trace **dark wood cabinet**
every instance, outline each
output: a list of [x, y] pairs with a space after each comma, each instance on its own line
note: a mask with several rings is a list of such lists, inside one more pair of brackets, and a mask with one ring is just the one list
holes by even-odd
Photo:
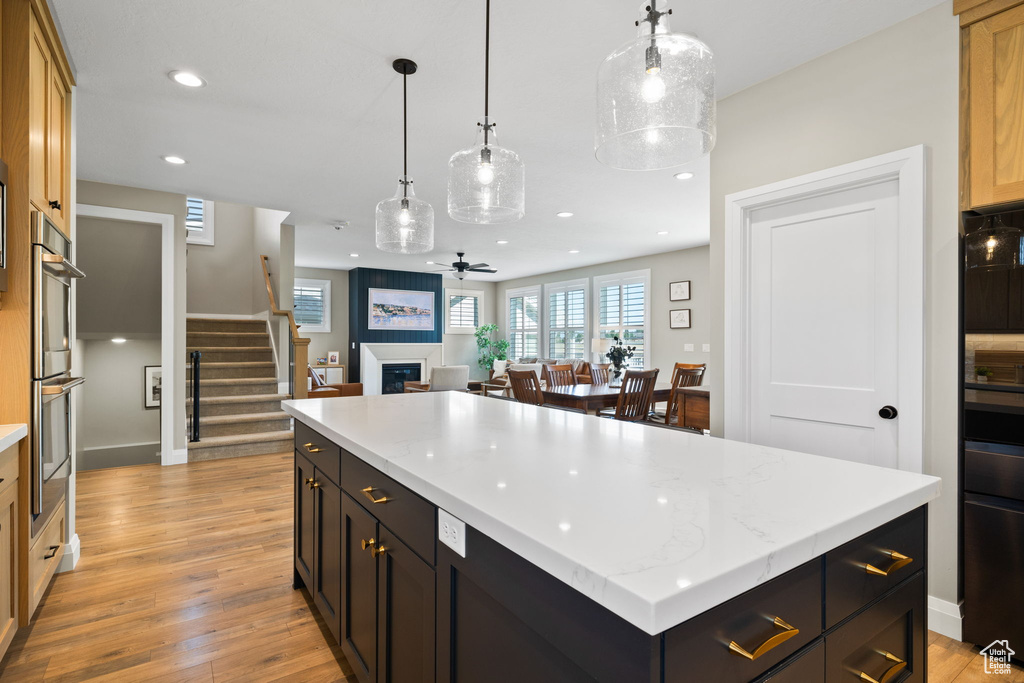
[[[1021, 607], [1024, 603], [1024, 584], [1019, 580], [1024, 562], [1016, 539], [1024, 538], [1024, 502], [965, 493], [966, 500], [963, 506], [964, 559], [963, 564], [965, 590], [963, 632], [965, 639], [983, 646], [995, 640], [1007, 639], [1011, 644], [1024, 642], [1024, 621], [1021, 617]], [[1024, 659], [1024, 655], [1018, 654], [1017, 659]]]
[[398, 683], [434, 681], [435, 675], [435, 571], [385, 527], [379, 526], [379, 541], [383, 549], [378, 556], [377, 616], [378, 628], [378, 680]]
[[824, 681], [825, 659], [825, 649], [824, 642], [820, 640], [813, 645], [795, 656], [762, 679], [757, 683], [812, 683], [816, 681]]
[[1009, 329], [1009, 290], [1010, 270], [1000, 270], [970, 269], [964, 275], [964, 327], [967, 332], [986, 331], [1004, 331]]
[[339, 639], [340, 627], [341, 556], [341, 492], [339, 486], [328, 479], [321, 470], [296, 450], [295, 457], [294, 503], [294, 587], [304, 584], [310, 592], [314, 602], [335, 638]]
[[1024, 330], [1024, 268], [1017, 268], [1009, 271], [1008, 317], [1008, 328], [1014, 330]]
[[373, 554], [377, 550], [378, 521], [347, 495], [342, 493], [342, 594], [341, 647], [361, 683], [369, 683], [377, 680], [377, 652], [378, 648], [377, 609], [377, 560]]

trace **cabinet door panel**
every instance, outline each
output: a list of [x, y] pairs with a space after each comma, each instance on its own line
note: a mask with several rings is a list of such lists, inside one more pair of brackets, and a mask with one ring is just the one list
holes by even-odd
[[372, 556], [369, 548], [362, 549], [363, 541], [377, 540], [377, 520], [348, 496], [342, 492], [342, 541], [341, 646], [360, 683], [369, 683], [377, 681], [377, 560]]
[[966, 331], [983, 331], [1006, 330], [1008, 325], [1008, 312], [1009, 270], [995, 270], [971, 269], [964, 274], [964, 326]]
[[65, 184], [65, 173], [67, 145], [67, 95], [68, 89], [58, 69], [51, 67], [49, 81], [47, 153], [46, 194], [48, 212], [51, 218], [58, 227], [67, 232], [66, 217], [67, 205], [67, 194]]
[[314, 527], [314, 495], [308, 482], [314, 478], [314, 466], [306, 459], [296, 452], [295, 459], [295, 505], [294, 520], [295, 568], [308, 590], [313, 591], [312, 573], [313, 569]]
[[46, 192], [47, 165], [48, 161], [46, 140], [49, 127], [49, 110], [48, 105], [50, 72], [52, 67], [49, 49], [34, 16], [31, 17], [29, 59], [29, 200], [40, 210], [45, 212], [48, 208]]
[[14, 637], [17, 625], [17, 592], [18, 564], [16, 534], [17, 506], [17, 485], [16, 480], [0, 494], [0, 659]]
[[825, 658], [825, 649], [823, 641], [819, 641], [805, 652], [799, 655], [763, 679], [758, 683], [820, 683], [824, 682]]
[[1020, 580], [1021, 563], [1019, 541], [1024, 535], [1024, 504], [1015, 505], [1007, 500], [1003, 508], [992, 505], [993, 499], [965, 502], [963, 508], [964, 542], [964, 603], [963, 636], [971, 642], [986, 644], [998, 639], [1008, 639], [1011, 645], [1024, 642], [1024, 620], [1020, 617], [1024, 610], [1024, 585]]
[[435, 675], [435, 571], [384, 527], [380, 526], [380, 542], [386, 550], [378, 559], [378, 582], [379, 590], [378, 613], [378, 640], [380, 644], [379, 673], [381, 682], [409, 683], [434, 681]]
[[971, 208], [1024, 200], [1024, 5], [994, 15], [970, 27], [970, 85], [970, 202]]
[[1009, 300], [1008, 327], [1013, 330], [1024, 330], [1024, 269], [1017, 268], [1010, 271], [1009, 294]]
[[314, 600], [336, 641], [340, 642], [341, 547], [341, 492], [339, 488], [324, 477], [317, 468], [315, 474], [317, 485], [314, 490], [315, 494], [316, 545], [314, 555]]

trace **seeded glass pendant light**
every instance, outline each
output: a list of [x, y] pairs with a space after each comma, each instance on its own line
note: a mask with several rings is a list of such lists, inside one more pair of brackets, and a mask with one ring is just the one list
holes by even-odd
[[598, 98], [595, 152], [600, 162], [615, 168], [630, 170], [656, 170], [682, 165], [708, 154], [714, 148], [716, 133], [715, 75], [712, 52], [703, 42], [689, 35], [669, 32], [668, 17], [673, 10], [664, 8], [666, 3], [651, 0], [641, 8], [637, 38], [621, 46], [605, 59], [598, 72]]
[[484, 118], [479, 124], [476, 145], [453, 154], [449, 162], [448, 211], [451, 218], [464, 223], [487, 224], [501, 224], [517, 221], [525, 215], [525, 168], [518, 154], [506, 148], [498, 146], [493, 122], [489, 119], [489, 58], [490, 0], [486, 0]]
[[403, 76], [403, 174], [394, 197], [381, 201], [376, 208], [376, 247], [382, 251], [393, 253], [416, 254], [431, 252], [434, 242], [434, 214], [430, 204], [414, 196], [413, 181], [407, 174], [407, 77], [417, 71], [416, 63], [408, 59], [398, 59], [393, 62], [393, 68]]

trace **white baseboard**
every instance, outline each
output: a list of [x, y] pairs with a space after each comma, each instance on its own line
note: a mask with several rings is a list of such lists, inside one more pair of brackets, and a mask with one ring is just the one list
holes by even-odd
[[290, 394], [290, 382], [278, 382], [278, 394]]
[[80, 558], [81, 550], [80, 539], [78, 535], [74, 534], [65, 546], [63, 555], [56, 571], [58, 573], [70, 571], [74, 570]]
[[184, 464], [188, 463], [188, 452], [187, 447], [183, 449], [175, 449], [171, 451], [171, 456], [168, 462], [161, 459], [161, 464], [164, 466]]
[[959, 605], [928, 595], [928, 629], [958, 641], [962, 641], [962, 613]]

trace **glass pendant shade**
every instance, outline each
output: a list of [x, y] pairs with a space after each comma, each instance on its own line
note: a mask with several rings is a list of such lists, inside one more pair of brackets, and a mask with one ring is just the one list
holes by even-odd
[[658, 3], [659, 16], [654, 17], [655, 28], [652, 34], [649, 4], [642, 8], [637, 37], [611, 53], [600, 66], [598, 74], [598, 99], [595, 153], [600, 162], [615, 168], [630, 170], [652, 170], [669, 168], [685, 164], [708, 154], [715, 145], [716, 127], [715, 73], [711, 48], [692, 36], [670, 32], [664, 3]]
[[434, 213], [430, 204], [414, 196], [412, 180], [403, 175], [394, 197], [381, 201], [376, 208], [376, 247], [384, 252], [407, 254], [421, 254], [432, 251], [434, 243]]
[[498, 145], [494, 128], [485, 116], [474, 146], [455, 153], [449, 160], [448, 193], [448, 211], [451, 218], [464, 223], [487, 224], [498, 224], [515, 222], [525, 215], [525, 167], [518, 154], [513, 151]]
[[966, 266], [968, 270], [976, 268], [995, 269], [1007, 269], [1021, 267], [1024, 263], [1024, 229], [1007, 225], [1001, 216], [996, 216], [993, 221], [986, 220], [984, 225], [965, 236]]

